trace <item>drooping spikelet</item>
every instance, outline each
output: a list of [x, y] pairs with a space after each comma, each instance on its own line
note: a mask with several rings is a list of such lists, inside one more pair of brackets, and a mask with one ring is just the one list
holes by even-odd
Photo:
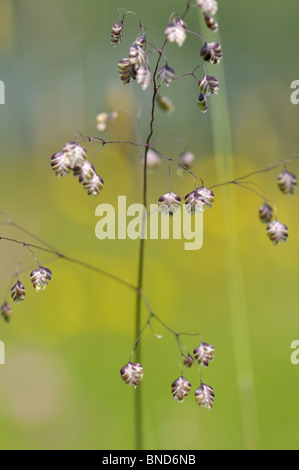
[[180, 47], [182, 46], [186, 38], [186, 30], [187, 26], [186, 25], [182, 19], [178, 19], [173, 21], [165, 28], [165, 29], [164, 33], [169, 42], [174, 42]]
[[173, 68], [169, 67], [167, 63], [165, 66], [161, 67], [158, 71], [157, 77], [159, 82], [159, 84], [169, 86], [175, 76], [175, 72]]
[[207, 110], [208, 109], [208, 105], [206, 96], [202, 93], [201, 92], [198, 98], [198, 106], [201, 112], [205, 113]]
[[180, 207], [181, 199], [178, 195], [170, 191], [170, 192], [163, 195], [159, 198], [158, 204], [159, 210], [160, 210], [162, 214], [166, 214], [173, 215], [178, 209]]
[[81, 167], [77, 167], [73, 172], [74, 176], [79, 178], [79, 182], [83, 184], [89, 182], [93, 177], [95, 173], [94, 167], [93, 166], [89, 161], [85, 160], [82, 165]]
[[161, 110], [167, 114], [171, 114], [174, 110], [175, 109], [174, 105], [171, 100], [171, 99], [164, 95], [157, 94], [156, 96], [156, 100], [158, 105]]
[[197, 404], [202, 408], [206, 408], [210, 410], [212, 408], [214, 401], [214, 397], [215, 397], [213, 388], [208, 385], [204, 384], [201, 384], [197, 389], [195, 392], [195, 396]]
[[203, 12], [210, 13], [208, 14], [214, 15], [217, 13], [218, 9], [218, 4], [217, 0], [196, 0], [197, 5], [201, 8]]
[[212, 94], [217, 94], [219, 90], [219, 82], [217, 78], [212, 76], [206, 75], [200, 80], [199, 85], [200, 90], [204, 95], [208, 96]]
[[205, 343], [201, 343], [201, 345], [194, 349], [194, 357], [200, 366], [208, 367], [209, 363], [211, 363], [214, 359], [215, 352], [214, 351], [214, 347], [210, 344]]
[[259, 215], [260, 219], [263, 223], [267, 223], [271, 222], [273, 215], [273, 209], [269, 204], [265, 203], [259, 208]]
[[171, 386], [173, 398], [178, 400], [179, 403], [183, 402], [186, 397], [189, 393], [191, 388], [191, 384], [187, 379], [183, 377], [180, 377], [174, 381]]
[[118, 63], [118, 71], [120, 75], [121, 81], [122, 79], [123, 84], [129, 84], [131, 80], [135, 80], [136, 78], [136, 70], [134, 66], [131, 62], [130, 58], [122, 58]]
[[138, 69], [137, 71], [136, 78], [137, 83], [141, 85], [142, 90], [146, 90], [150, 84], [151, 82], [151, 74], [147, 66], [143, 65], [141, 65]]
[[201, 187], [196, 189], [196, 192], [198, 196], [203, 198], [204, 202], [206, 207], [211, 208], [214, 202], [214, 193], [209, 189], [204, 186]]
[[286, 242], [286, 241], [288, 237], [288, 230], [287, 226], [283, 224], [276, 220], [272, 221], [267, 227], [266, 232], [267, 230], [267, 234], [272, 242], [276, 245], [281, 241], [282, 242]]
[[135, 389], [143, 378], [143, 368], [141, 364], [137, 363], [132, 363], [130, 362], [122, 368], [120, 372], [121, 376], [121, 377], [127, 385], [133, 385]]
[[206, 61], [214, 64], [218, 64], [220, 61], [222, 57], [222, 52], [220, 44], [216, 42], [212, 42], [208, 43], [205, 43], [201, 50], [201, 57]]
[[190, 368], [193, 365], [194, 361], [193, 357], [189, 354], [187, 354], [189, 355], [185, 357], [183, 363], [186, 368]]
[[101, 191], [103, 187], [104, 183], [103, 179], [98, 175], [95, 172], [92, 177], [89, 181], [84, 181], [83, 184], [83, 188], [88, 192], [86, 193], [90, 196], [91, 195], [97, 196]]
[[194, 215], [195, 213], [199, 214], [203, 212], [205, 208], [205, 201], [202, 195], [201, 195], [196, 191], [198, 190], [195, 190], [185, 196], [185, 203], [187, 210], [190, 215]]
[[144, 46], [146, 39], [144, 35], [139, 36], [135, 41], [134, 44], [135, 45], [142, 47]]
[[191, 168], [192, 165], [195, 159], [195, 157], [193, 153], [188, 150], [185, 150], [180, 156], [180, 162], [187, 168]]
[[72, 170], [74, 170], [81, 167], [84, 161], [86, 160], [87, 156], [87, 152], [85, 148], [84, 148], [76, 142], [69, 142], [64, 145], [63, 150], [64, 155], [67, 166]]
[[[161, 164], [161, 159], [159, 155], [153, 150], [149, 149], [147, 153], [147, 168], [149, 169], [153, 169], [157, 167]], [[143, 156], [142, 162], [144, 165], [144, 158]]]
[[16, 304], [24, 300], [25, 296], [25, 288], [23, 284], [18, 280], [16, 284], [11, 288], [11, 296], [13, 300]]
[[10, 321], [12, 314], [12, 309], [10, 305], [6, 302], [4, 302], [1, 307], [1, 315], [5, 321], [6, 322], [10, 322]]
[[30, 278], [34, 288], [35, 288], [36, 292], [38, 292], [42, 289], [46, 290], [45, 289], [51, 280], [52, 276], [52, 272], [47, 268], [41, 266], [35, 270], [31, 272]]
[[279, 174], [277, 178], [277, 183], [279, 188], [284, 194], [288, 194], [293, 195], [297, 187], [297, 179], [296, 175], [286, 170], [285, 171]]
[[130, 63], [134, 66], [135, 70], [137, 70], [145, 60], [145, 52], [142, 48], [142, 47], [136, 44], [133, 44], [130, 49], [129, 54]]
[[204, 19], [207, 26], [210, 30], [216, 33], [218, 30], [218, 24], [214, 18], [209, 14], [205, 12], [204, 13]]
[[119, 22], [114, 23], [111, 30], [111, 44], [114, 46], [116, 46], [121, 42], [123, 34], [123, 21], [119, 21]]
[[51, 157], [51, 166], [53, 170], [58, 177], [62, 177], [65, 174], [69, 174], [71, 170], [70, 169], [67, 162], [65, 157], [64, 152], [61, 151], [56, 153]]

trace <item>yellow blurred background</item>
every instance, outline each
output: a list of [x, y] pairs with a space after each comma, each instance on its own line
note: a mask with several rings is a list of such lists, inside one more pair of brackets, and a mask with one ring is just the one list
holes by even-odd
[[[215, 363], [203, 371], [203, 381], [214, 388], [216, 397], [212, 412], [200, 409], [192, 396], [200, 382], [195, 368], [184, 372], [193, 385], [190, 395], [181, 405], [172, 399], [170, 385], [180, 375], [178, 350], [174, 338], [154, 322], [155, 332], [164, 336], [160, 341], [147, 330], [142, 342], [144, 439], [145, 449], [298, 449], [298, 367], [290, 362], [292, 341], [299, 340], [298, 301], [297, 297], [299, 232], [297, 193], [293, 198], [283, 197], [276, 185], [277, 170], [254, 177], [278, 208], [278, 218], [289, 227], [288, 243], [272, 246], [257, 215], [261, 200], [253, 193], [237, 187], [215, 188], [215, 205], [204, 213], [204, 247], [198, 252], [183, 251], [183, 241], [147, 241], [146, 246], [144, 291], [154, 312], [176, 331], [199, 332], [204, 340], [215, 345]], [[115, 50], [110, 44], [111, 25], [120, 18], [120, 7], [139, 12], [150, 42], [160, 46], [170, 13], [184, 11], [184, 0], [147, 2], [103, 0], [0, 0], [0, 78], [5, 84], [6, 104], [0, 106], [1, 175], [0, 210], [66, 255], [81, 259], [136, 284], [139, 241], [97, 240], [95, 209], [99, 203], [117, 204], [117, 195], [126, 195], [128, 203], [141, 202], [142, 188], [139, 152], [131, 146], [108, 145], [96, 156], [95, 167], [106, 183], [99, 198], [89, 198], [71, 175], [58, 180], [51, 170], [49, 158], [80, 131], [85, 135], [100, 135], [94, 126], [97, 113], [119, 110], [119, 118], [105, 134], [110, 140], [135, 139], [135, 123], [124, 110], [135, 112], [144, 104], [140, 128], [144, 140], [149, 130], [149, 105], [136, 83], [124, 88], [117, 74], [117, 63], [139, 33], [136, 18], [129, 16], [122, 44]], [[6, 365], [0, 365], [0, 449], [132, 449], [134, 445], [134, 389], [121, 382], [119, 370], [128, 360], [134, 340], [135, 293], [109, 279], [39, 252], [39, 261], [53, 271], [53, 278], [46, 291], [37, 294], [30, 287], [29, 271], [20, 276], [27, 289], [26, 301], [14, 307], [11, 324], [0, 323], [0, 337], [6, 348]], [[286, 0], [283, 10], [277, 0], [220, 2], [219, 17], [224, 69], [230, 122], [224, 120], [226, 95], [223, 87], [205, 116], [197, 108], [198, 87], [190, 77], [175, 82], [166, 92], [175, 104], [175, 111], [170, 117], [157, 110], [154, 141], [160, 151], [176, 159], [187, 146], [197, 156], [193, 169], [210, 186], [221, 182], [225, 172], [237, 177], [268, 166], [275, 160], [298, 156], [298, 107], [290, 103], [290, 83], [298, 78], [299, 41], [297, 31], [298, 1]], [[200, 41], [191, 35], [182, 49], [170, 44], [165, 52], [177, 74], [190, 72], [200, 61]], [[0, 241], [0, 289], [3, 298], [20, 256], [20, 247]], [[155, 203], [169, 188], [166, 162], [149, 174], [149, 203]], [[192, 177], [178, 175], [172, 167], [172, 188], [182, 197], [192, 190]], [[1, 226], [1, 236], [10, 236], [26, 242], [33, 241], [12, 227]], [[223, 131], [230, 128], [232, 152], [221, 157]], [[199, 30], [199, 14], [194, 8], [186, 19], [190, 30]], [[33, 259], [26, 253], [20, 267], [30, 267]], [[188, 336], [185, 342], [192, 351], [198, 341]], [[202, 35], [213, 41], [214, 35], [202, 27]], [[207, 66], [208, 72], [217, 76], [217, 66]], [[296, 174], [298, 162], [287, 166]], [[143, 309], [143, 323], [148, 313]]]

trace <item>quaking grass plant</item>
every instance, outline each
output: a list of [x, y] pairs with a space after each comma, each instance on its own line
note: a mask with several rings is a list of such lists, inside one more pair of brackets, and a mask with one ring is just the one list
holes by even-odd
[[[261, 222], [266, 225], [266, 233], [275, 246], [288, 239], [288, 227], [279, 220], [275, 206], [264, 194], [262, 189], [251, 179], [256, 175], [278, 170], [277, 183], [279, 190], [285, 195], [293, 195], [297, 185], [297, 177], [287, 169], [287, 165], [294, 162], [298, 157], [284, 159], [240, 177], [206, 187], [204, 183], [204, 175], [196, 175], [192, 169], [195, 157], [189, 150], [175, 158], [160, 151], [152, 142], [156, 132], [155, 119], [157, 106], [167, 114], [174, 112], [174, 105], [164, 91], [176, 80], [193, 79], [195, 84], [195, 98], [198, 103], [199, 112], [207, 113], [210, 98], [215, 100], [221, 86], [217, 77], [207, 72], [208, 68], [215, 69], [223, 56], [220, 44], [215, 41], [208, 42], [200, 33], [189, 30], [187, 24], [189, 12], [196, 8], [203, 17], [207, 34], [217, 33], [218, 24], [215, 18], [218, 8], [217, 0], [189, 0], [182, 13], [172, 13], [165, 27], [163, 43], [159, 48], [151, 39], [138, 14], [131, 11], [125, 11], [120, 20], [113, 24], [111, 32], [111, 45], [117, 47], [126, 35], [126, 19], [129, 14], [136, 17], [136, 39], [133, 44], [129, 44], [127, 57], [120, 59], [117, 66], [120, 79], [124, 85], [131, 85], [136, 82], [146, 94], [152, 105], [148, 117], [149, 129], [144, 140], [138, 128], [136, 140], [107, 140], [101, 137], [89, 137], [77, 132], [74, 141], [67, 143], [51, 157], [51, 168], [58, 177], [73, 174], [89, 196], [99, 196], [104, 189], [104, 181], [95, 168], [95, 156], [107, 146], [118, 145], [138, 148], [141, 152], [143, 173], [142, 180], [144, 213], [141, 234], [145, 234], [147, 218], [149, 214], [148, 187], [148, 173], [150, 169], [156, 171], [163, 158], [168, 164], [168, 188], [159, 198], [158, 205], [163, 217], [171, 217], [182, 204], [181, 197], [172, 191], [172, 168], [177, 167], [191, 178], [190, 192], [184, 197], [184, 203], [191, 217], [213, 207], [216, 192], [223, 186], [234, 185], [250, 192], [263, 200], [257, 212]], [[135, 387], [135, 445], [137, 449], [143, 448], [142, 397], [140, 383], [144, 375], [141, 350], [141, 338], [146, 329], [151, 328], [154, 334], [153, 322], [157, 323], [173, 336], [178, 348], [178, 376], [170, 386], [173, 398], [182, 403], [191, 391], [191, 384], [188, 378], [188, 369], [192, 366], [198, 368], [199, 378], [194, 392], [196, 402], [201, 408], [212, 409], [215, 397], [213, 387], [203, 381], [202, 370], [213, 362], [215, 353], [213, 345], [204, 340], [199, 332], [178, 332], [163, 321], [162, 317], [152, 310], [149, 300], [144, 296], [144, 275], [146, 267], [144, 263], [146, 236], [141, 236], [139, 242], [137, 282], [133, 284], [102, 267], [95, 266], [62, 253], [52, 246], [16, 223], [3, 212], [1, 224], [11, 226], [33, 240], [30, 244], [18, 238], [0, 237], [4, 241], [14, 244], [20, 248], [20, 256], [15, 272], [11, 274], [11, 280], [1, 308], [1, 315], [6, 322], [11, 321], [13, 309], [8, 298], [9, 292], [14, 305], [24, 301], [26, 294], [24, 277], [28, 269], [21, 266], [24, 250], [30, 251], [34, 262], [30, 276], [33, 288], [38, 292], [46, 288], [51, 281], [52, 271], [41, 264], [37, 252], [53, 254], [53, 259], [59, 258], [108, 277], [134, 291], [136, 296], [135, 323], [135, 339], [127, 363], [119, 370], [124, 383]], [[201, 44], [201, 64], [195, 63], [193, 70], [177, 76], [173, 64], [169, 63], [166, 54], [169, 47], [188, 47], [185, 42], [189, 34], [195, 36]], [[98, 115], [96, 121], [98, 131], [104, 133], [118, 117], [118, 109], [108, 113], [104, 112]], [[193, 351], [189, 350], [184, 341], [185, 336], [194, 339]], [[142, 304], [148, 312], [146, 320], [142, 318]], [[88, 158], [89, 151], [93, 146], [91, 162]], [[104, 175], [110, 185], [110, 175]]]

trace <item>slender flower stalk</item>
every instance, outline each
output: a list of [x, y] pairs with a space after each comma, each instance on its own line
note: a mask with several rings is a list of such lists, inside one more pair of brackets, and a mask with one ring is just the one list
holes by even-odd
[[[142, 226], [141, 230], [142, 236], [140, 241], [139, 254], [139, 260], [136, 303], [135, 332], [135, 337], [137, 337], [141, 328], [141, 294], [143, 286], [144, 263], [145, 247], [145, 238], [143, 235], [145, 231], [147, 211], [147, 170], [148, 172], [147, 160], [150, 143], [154, 130], [156, 96], [158, 91], [158, 87], [156, 83], [156, 77], [162, 55], [162, 51], [161, 49], [152, 78], [153, 82], [153, 90], [151, 114], [150, 129], [146, 142], [143, 165], [143, 204], [145, 211], [142, 221]], [[135, 398], [135, 439], [136, 449], [142, 449], [143, 447], [142, 410], [142, 390], [139, 386]], [[136, 360], [139, 364], [141, 361], [141, 346], [140, 343], [136, 355]], [[167, 42], [165, 40], [162, 49]]]

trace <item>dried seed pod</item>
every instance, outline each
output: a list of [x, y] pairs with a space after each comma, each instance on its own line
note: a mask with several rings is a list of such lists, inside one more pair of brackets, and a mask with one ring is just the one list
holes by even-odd
[[201, 112], [205, 113], [207, 111], [208, 105], [206, 96], [202, 93], [201, 92], [198, 98], [198, 106]]
[[279, 241], [283, 242], [287, 242], [286, 241], [288, 237], [288, 230], [287, 226], [283, 224], [276, 220], [275, 220], [268, 225], [266, 230], [269, 237], [271, 241], [273, 241], [274, 245], [277, 245]]
[[259, 208], [259, 215], [260, 219], [263, 223], [267, 223], [271, 222], [273, 215], [273, 209], [269, 204], [265, 203]]
[[201, 187], [196, 189], [197, 194], [201, 197], [202, 197], [204, 201], [206, 206], [209, 208], [211, 208], [214, 202], [214, 193], [209, 189], [203, 186]]
[[205, 201], [202, 195], [199, 194], [197, 190], [195, 190], [185, 196], [185, 203], [187, 210], [190, 215], [194, 215], [194, 213], [198, 213], [199, 214], [203, 212], [205, 208]]
[[279, 188], [284, 194], [288, 194], [293, 195], [297, 187], [297, 179], [296, 175], [285, 170], [285, 171], [279, 174], [277, 178], [277, 183]]
[[171, 114], [174, 110], [174, 106], [171, 100], [167, 97], [163, 95], [157, 94], [156, 96], [156, 100], [159, 107], [159, 108], [167, 114]]
[[170, 23], [166, 28], [164, 32], [165, 35], [169, 42], [174, 42], [180, 47], [182, 46], [186, 38], [186, 32], [187, 26], [182, 19], [177, 19], [177, 20]]
[[216, 42], [213, 42], [209, 43], [205, 43], [201, 50], [201, 57], [206, 61], [214, 64], [218, 64], [220, 61], [222, 57], [222, 52], [220, 44]]
[[147, 66], [141, 65], [138, 69], [137, 71], [136, 78], [137, 83], [141, 85], [142, 90], [146, 90], [150, 84], [151, 82], [151, 74]]
[[13, 300], [16, 304], [24, 300], [25, 296], [25, 288], [23, 284], [18, 280], [16, 284], [11, 288], [11, 296]]
[[123, 36], [123, 21], [120, 21], [113, 24], [111, 32], [111, 43], [113, 46], [117, 46], [121, 41]]
[[208, 385], [204, 384], [201, 384], [197, 389], [195, 392], [195, 396], [197, 404], [202, 408], [206, 408], [210, 410], [213, 406], [214, 398], [215, 397], [213, 388]]
[[87, 157], [87, 153], [86, 149], [82, 147], [82, 146], [75, 142], [69, 142], [64, 145], [63, 150], [64, 155], [67, 166], [72, 170], [74, 170], [81, 167], [83, 163], [86, 159]]
[[196, 0], [197, 5], [202, 9], [202, 11], [212, 15], [214, 15], [217, 13], [218, 9], [218, 4], [217, 0]]
[[[149, 149], [147, 153], [147, 167], [148, 169], [152, 169], [158, 167], [161, 163], [161, 159], [157, 153], [150, 149]], [[143, 162], [144, 164], [144, 160], [143, 158]]]
[[162, 195], [159, 199], [158, 204], [159, 210], [160, 210], [162, 214], [167, 214], [172, 216], [178, 209], [180, 206], [181, 201], [180, 197], [176, 194], [170, 191], [169, 193]]
[[164, 84], [167, 86], [169, 86], [175, 76], [175, 72], [173, 68], [169, 67], [167, 63], [165, 66], [160, 68], [158, 71], [157, 77], [159, 82], [161, 85]]
[[123, 367], [120, 371], [121, 377], [127, 385], [131, 385], [131, 384], [136, 388], [141, 380], [143, 379], [143, 368], [141, 364], [137, 363], [133, 363], [129, 362], [128, 364]]
[[187, 379], [183, 377], [180, 377], [174, 381], [171, 386], [173, 398], [178, 400], [179, 403], [183, 402], [185, 398], [189, 393], [191, 388], [191, 384]]
[[208, 367], [209, 363], [213, 362], [214, 356], [214, 347], [210, 344], [205, 343], [201, 343], [201, 345], [194, 349], [194, 356], [196, 360], [199, 364], [201, 366]]
[[194, 361], [193, 357], [189, 354], [188, 355], [188, 356], [184, 358], [184, 359], [183, 363], [186, 368], [190, 368], [193, 365]]
[[36, 292], [38, 292], [42, 289], [45, 290], [45, 289], [51, 280], [52, 276], [52, 271], [47, 268], [41, 266], [35, 270], [31, 272], [30, 277], [32, 283], [34, 288], [35, 288]]
[[129, 57], [131, 65], [133, 65], [136, 71], [144, 61], [145, 59], [145, 53], [143, 49], [138, 45], [135, 44], [131, 46], [129, 53]]
[[98, 175], [95, 172], [91, 180], [83, 182], [83, 188], [88, 192], [86, 193], [90, 196], [91, 195], [97, 196], [101, 191], [103, 187], [104, 183], [103, 179]]
[[6, 302], [5, 301], [1, 307], [1, 315], [5, 321], [6, 322], [10, 322], [10, 321], [12, 314], [12, 309], [10, 305]]
[[69, 174], [70, 172], [70, 168], [68, 167], [67, 162], [65, 158], [64, 152], [58, 152], [51, 156], [51, 166], [53, 170], [58, 177], [62, 177], [64, 173], [65, 174]]
[[199, 81], [199, 86], [200, 90], [204, 95], [208, 96], [212, 94], [217, 94], [219, 90], [219, 82], [217, 78], [212, 76], [206, 75]]
[[89, 161], [85, 160], [81, 167], [76, 168], [73, 172], [74, 176], [79, 178], [79, 182], [83, 184], [89, 182], [93, 177], [95, 173], [94, 167], [93, 166]]
[[122, 58], [118, 63], [118, 71], [120, 75], [121, 81], [122, 79], [123, 84], [128, 84], [131, 80], [135, 80], [136, 76], [136, 71], [134, 67], [131, 62], [130, 58]]
[[218, 24], [214, 18], [209, 14], [205, 12], [204, 13], [204, 19], [207, 26], [210, 30], [216, 33], [218, 30]]
[[117, 112], [113, 112], [109, 114], [108, 114], [104, 112], [97, 115], [96, 120], [96, 127], [100, 132], [104, 132], [113, 121], [117, 119], [118, 115], [118, 113]]
[[180, 162], [187, 168], [191, 168], [192, 165], [195, 159], [195, 157], [193, 153], [188, 150], [185, 150], [180, 156]]

